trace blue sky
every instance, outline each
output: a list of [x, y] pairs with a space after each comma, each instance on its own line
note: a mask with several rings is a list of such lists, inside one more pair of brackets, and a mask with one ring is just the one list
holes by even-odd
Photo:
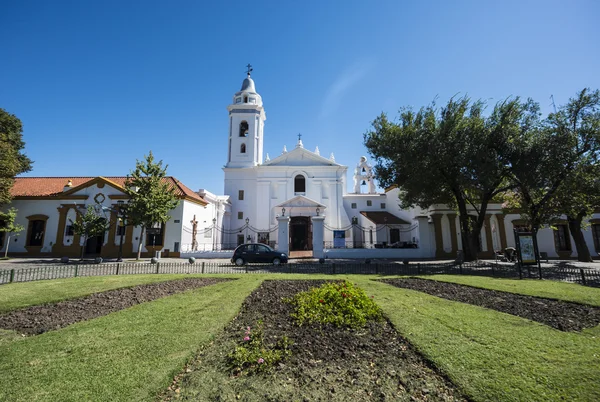
[[337, 162], [353, 167], [366, 152], [362, 142], [371, 121], [383, 111], [394, 117], [401, 106], [426, 106], [436, 97], [441, 104], [457, 93], [494, 102], [510, 96], [532, 97], [540, 103], [544, 112], [551, 111], [551, 94], [559, 106], [584, 87], [600, 88], [600, 2], [594, 1], [359, 1], [226, 1], [2, 1], [0, 14], [1, 60], [0, 106], [23, 120], [27, 154], [36, 162], [28, 176], [125, 176], [149, 150], [169, 165], [168, 172], [196, 191], [200, 187], [219, 194], [224, 190], [222, 166], [226, 163], [228, 116], [226, 108], [245, 77], [245, 64], [253, 64], [253, 77], [266, 109], [265, 150], [274, 159], [284, 147], [293, 148], [300, 132], [306, 148], [313, 150], [317, 144], [325, 157], [333, 151]]

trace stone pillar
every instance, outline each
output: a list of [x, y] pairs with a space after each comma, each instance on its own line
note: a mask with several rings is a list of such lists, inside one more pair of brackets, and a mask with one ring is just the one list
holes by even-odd
[[[110, 214], [109, 227], [108, 231], [107, 242], [103, 245], [102, 250], [102, 257], [107, 258], [118, 257], [118, 246], [115, 244], [116, 240], [116, 233], [118, 222], [118, 217], [116, 211], [112, 210]], [[118, 206], [114, 204], [110, 206], [114, 209]]]
[[431, 217], [433, 221], [435, 236], [435, 258], [445, 258], [447, 255], [443, 248], [443, 242], [442, 227], [441, 220], [444, 214], [432, 214]]
[[419, 245], [420, 253], [422, 258], [431, 258], [435, 257], [434, 246], [431, 231], [431, 225], [429, 224], [428, 217], [424, 216], [419, 216], [414, 219], [418, 221], [419, 239]]
[[507, 246], [507, 241], [505, 225], [505, 215], [503, 214], [497, 214], [496, 216], [498, 223], [498, 230], [500, 235], [500, 239], [501, 249], [504, 250]]
[[66, 225], [66, 221], [68, 210], [69, 212], [70, 207], [62, 205], [57, 208], [59, 213], [58, 224], [56, 239], [55, 243], [52, 248], [52, 251], [54, 255], [62, 257], [62, 255], [57, 255], [60, 254], [64, 247], [64, 237]]
[[134, 251], [133, 241], [133, 237], [134, 227], [135, 226], [129, 225], [126, 226], [125, 240], [123, 244], [123, 256], [131, 257], [132, 256], [136, 256], [137, 254], [137, 247]]
[[281, 216], [276, 218], [278, 222], [278, 250], [284, 253], [289, 254], [289, 226], [290, 220], [289, 216]]
[[486, 239], [486, 245], [487, 251], [480, 253], [486, 258], [490, 258], [494, 256], [493, 244], [491, 226], [491, 214], [486, 214], [484, 220]]
[[52, 248], [52, 254], [57, 257], [62, 257], [66, 256], [71, 257], [79, 257], [81, 252], [80, 245], [81, 236], [77, 234], [74, 235], [73, 242], [68, 245], [64, 245], [64, 239], [67, 222], [67, 217], [68, 213], [72, 208], [83, 207], [83, 205], [67, 204], [62, 204], [58, 208], [59, 214], [56, 241]]
[[453, 213], [449, 213], [448, 215], [451, 238], [451, 249], [452, 247], [451, 254], [456, 257], [458, 250], [457, 234], [456, 225], [456, 220], [457, 214]]
[[313, 256], [315, 258], [324, 258], [323, 248], [324, 250], [324, 216], [311, 216], [312, 226], [312, 230], [313, 238], [312, 238]]

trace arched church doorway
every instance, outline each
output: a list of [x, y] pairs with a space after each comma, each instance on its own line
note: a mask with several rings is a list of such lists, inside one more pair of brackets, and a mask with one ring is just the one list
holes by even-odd
[[312, 223], [309, 217], [295, 216], [297, 217], [291, 217], [290, 222], [290, 251], [295, 251], [312, 250]]

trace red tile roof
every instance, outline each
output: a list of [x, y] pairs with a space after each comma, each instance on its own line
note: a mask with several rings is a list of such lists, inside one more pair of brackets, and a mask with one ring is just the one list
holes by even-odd
[[[17, 177], [11, 191], [12, 197], [47, 197], [58, 196], [62, 194], [65, 185], [71, 180], [72, 184], [71, 188], [75, 188], [81, 186], [85, 187], [86, 183], [99, 179], [100, 180], [104, 179], [121, 188], [125, 186], [126, 177], [119, 177]], [[186, 197], [204, 204], [206, 203], [202, 197], [172, 176], [168, 176], [162, 180], [168, 183], [174, 188], [177, 195], [182, 198]]]
[[390, 213], [386, 211], [360, 211], [361, 214], [371, 221], [376, 224], [410, 224], [410, 223], [397, 216]]

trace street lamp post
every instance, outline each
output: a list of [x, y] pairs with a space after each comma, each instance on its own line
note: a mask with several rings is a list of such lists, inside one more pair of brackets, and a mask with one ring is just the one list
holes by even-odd
[[246, 225], [246, 241], [247, 243], [249, 238], [248, 234], [249, 218], [247, 218], [245, 219]]
[[212, 235], [213, 251], [215, 250], [216, 246], [216, 223], [217, 219], [215, 218], [212, 219], [213, 224]]
[[[125, 228], [124, 221], [121, 215], [118, 218], [118, 224], [120, 236], [119, 245], [119, 250], [118, 255], [117, 262], [122, 262], [123, 238], [126, 230], [121, 228]], [[120, 210], [119, 208], [119, 212], [120, 214]]]
[[384, 217], [384, 229], [386, 236], [386, 240], [385, 245], [387, 248], [388, 242], [388, 234], [387, 221], [387, 217]]

